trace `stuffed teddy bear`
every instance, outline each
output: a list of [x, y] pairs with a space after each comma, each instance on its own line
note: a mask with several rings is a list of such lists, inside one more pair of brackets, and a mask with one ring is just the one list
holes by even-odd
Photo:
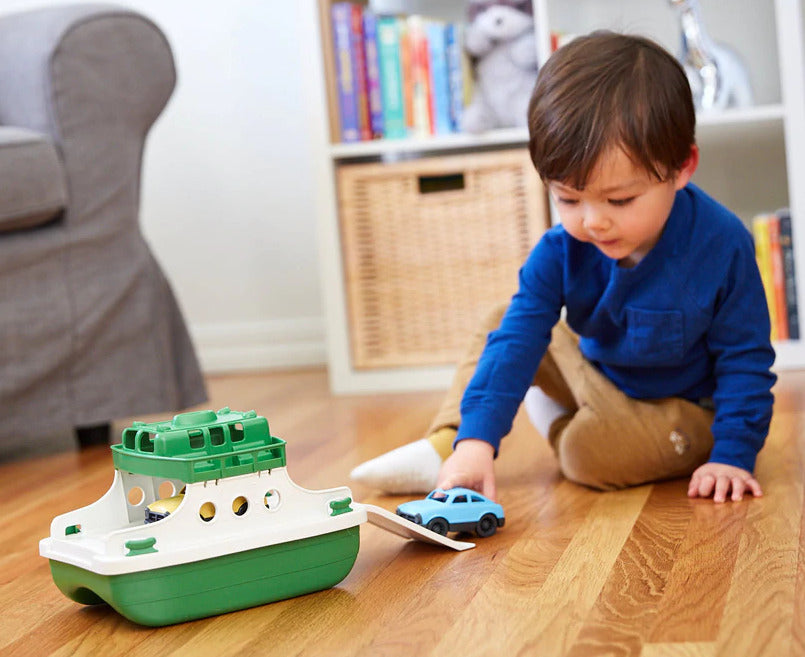
[[532, 4], [531, 0], [470, 0], [468, 7], [468, 23], [465, 34], [465, 49], [475, 61], [475, 83], [472, 100], [463, 113], [462, 130], [476, 134], [490, 129], [525, 126], [527, 122], [527, 110], [530, 97], [537, 77], [538, 63]]

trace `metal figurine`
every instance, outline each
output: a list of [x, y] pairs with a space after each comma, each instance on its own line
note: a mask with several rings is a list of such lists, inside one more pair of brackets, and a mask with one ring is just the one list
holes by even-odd
[[718, 44], [710, 38], [703, 21], [698, 0], [668, 0], [670, 4], [678, 10], [682, 34], [682, 51], [680, 59], [688, 75], [697, 109], [704, 111], [718, 110], [730, 107], [743, 107], [753, 104], [752, 90], [746, 70], [737, 53], [722, 44]]

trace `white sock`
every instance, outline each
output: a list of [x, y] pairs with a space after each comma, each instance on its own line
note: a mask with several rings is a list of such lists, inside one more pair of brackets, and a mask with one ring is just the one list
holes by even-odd
[[352, 470], [350, 477], [357, 482], [370, 487], [380, 489], [391, 494], [427, 493], [435, 488], [442, 461], [434, 446], [424, 438], [395, 449], [363, 463]]
[[528, 389], [523, 402], [525, 407], [526, 412], [531, 422], [540, 434], [547, 440], [549, 430], [554, 421], [563, 415], [567, 414], [570, 411], [548, 396], [537, 386], [533, 386]]

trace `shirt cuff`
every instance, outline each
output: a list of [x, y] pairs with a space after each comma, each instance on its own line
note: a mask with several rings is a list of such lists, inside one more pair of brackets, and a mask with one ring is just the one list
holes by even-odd
[[720, 463], [735, 466], [753, 473], [756, 464], [757, 452], [754, 448], [741, 441], [728, 439], [722, 439], [716, 441], [710, 455], [709, 462]]
[[486, 421], [480, 421], [471, 417], [463, 418], [453, 443], [454, 450], [458, 442], [465, 439], [477, 439], [489, 443], [494, 449], [494, 457], [497, 459], [500, 442], [500, 431], [493, 426], [493, 423]]

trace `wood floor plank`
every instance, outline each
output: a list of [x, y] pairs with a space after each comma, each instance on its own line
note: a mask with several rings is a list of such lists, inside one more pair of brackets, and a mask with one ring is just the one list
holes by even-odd
[[386, 625], [380, 633], [375, 627], [371, 632], [373, 636], [363, 652], [367, 655], [401, 654], [398, 649], [405, 646], [411, 655], [427, 655], [440, 640], [443, 634], [450, 630], [461, 611], [492, 576], [496, 565], [504, 559], [513, 545], [522, 539], [523, 533], [532, 526], [551, 493], [543, 489], [536, 489], [530, 486], [508, 491], [505, 500], [505, 511], [510, 520], [504, 528], [498, 532], [493, 540], [470, 538], [476, 542], [477, 548], [466, 553], [465, 559], [446, 558], [443, 568], [418, 591], [417, 596], [406, 601], [399, 615], [405, 622]]
[[[795, 588], [792, 633], [791, 657], [805, 657], [805, 486], [804, 484], [800, 523], [796, 583]], [[805, 477], [805, 435], [803, 431], [803, 423], [801, 413], [795, 423], [793, 430], [793, 439], [797, 447], [796, 454], [799, 458], [800, 471]]]
[[690, 642], [695, 643], [712, 642], [716, 640], [738, 552], [747, 510], [753, 500], [717, 505], [709, 500], [690, 501], [692, 509], [691, 521], [670, 573], [665, 593], [658, 609], [653, 628], [648, 637], [650, 643]]
[[[0, 649], [19, 640], [29, 632], [32, 616], [42, 623], [63, 611], [64, 599], [51, 581], [48, 562], [38, 556], [38, 540], [49, 535], [50, 521], [56, 514], [85, 505], [95, 500], [108, 488], [111, 481], [112, 472], [106, 468], [77, 479], [54, 479], [49, 485], [38, 489], [39, 494], [22, 504], [9, 507], [8, 512], [3, 514], [4, 522], [0, 527], [0, 570], [2, 574], [3, 599], [16, 601], [13, 613], [4, 613], [3, 630], [0, 634]], [[104, 454], [102, 459], [93, 459], [92, 464], [103, 464], [108, 457]], [[43, 597], [49, 601], [42, 605]]]
[[640, 657], [716, 657], [716, 646], [714, 642], [697, 643], [689, 642], [684, 642], [680, 643], [662, 643], [646, 644], [644, 647]]
[[805, 657], [805, 500], [803, 500], [803, 512], [801, 518], [799, 534], [798, 561], [794, 600], [794, 605], [792, 633], [791, 657]]
[[[688, 501], [683, 480], [614, 493], [596, 493], [562, 479], [550, 449], [520, 413], [496, 463], [499, 498], [507, 512], [506, 527], [470, 552], [456, 553], [410, 542], [367, 525], [361, 528], [361, 549], [353, 571], [334, 589], [229, 614], [163, 628], [144, 628], [127, 621], [107, 606], [84, 607], [65, 598], [54, 586], [47, 561], [38, 556], [38, 540], [46, 535], [53, 515], [93, 502], [108, 489], [113, 473], [110, 451], [103, 448], [0, 464], [0, 553], [0, 655], [59, 655], [239, 657], [307, 655], [350, 656], [536, 655], [582, 657], [599, 655], [719, 657], [737, 655], [805, 656], [805, 373], [782, 373], [776, 392], [778, 401], [768, 443], [758, 461], [757, 474], [767, 495], [717, 507], [710, 501]], [[439, 392], [337, 397], [330, 395], [325, 371], [311, 370], [211, 377], [211, 401], [196, 408], [254, 409], [268, 418], [273, 432], [288, 441], [288, 468], [294, 481], [311, 489], [350, 484], [355, 499], [394, 509], [397, 503], [416, 496], [387, 496], [349, 481], [348, 472], [359, 462], [421, 436], [440, 401]]]
[[495, 649], [501, 654], [565, 655], [575, 640], [584, 619], [600, 593], [609, 571], [621, 550], [651, 490], [650, 485], [596, 497], [585, 519], [544, 581], [533, 576], [540, 566], [539, 559], [546, 546], [538, 535], [531, 535], [520, 540], [496, 568], [489, 582], [475, 597], [459, 617], [455, 625], [436, 647], [434, 652], [443, 655], [486, 655], [490, 649], [489, 638], [495, 636]]
[[774, 418], [767, 446], [759, 455], [756, 473], [764, 488], [764, 497], [749, 501], [746, 518], [717, 643], [717, 654], [777, 657], [791, 652], [797, 568], [803, 497], [803, 464], [797, 455], [797, 442], [801, 433], [800, 417], [787, 413], [777, 413]]
[[568, 657], [592, 657], [608, 655], [638, 657], [648, 636], [657, 619], [658, 609], [666, 596], [668, 578], [672, 570], [679, 548], [688, 532], [693, 512], [689, 505], [679, 503], [685, 499], [686, 481], [671, 481], [655, 485], [605, 584]]
[[[400, 551], [392, 561], [382, 567], [372, 583], [372, 596], [356, 597], [351, 611], [350, 622], [334, 625], [327, 638], [333, 654], [364, 654], [375, 637], [404, 618], [403, 611], [408, 601], [419, 596], [423, 588], [452, 562], [468, 563], [474, 561], [476, 557], [471, 551], [457, 554], [424, 546], [408, 545]], [[309, 645], [299, 654], [315, 656], [321, 654], [319, 645]]]

